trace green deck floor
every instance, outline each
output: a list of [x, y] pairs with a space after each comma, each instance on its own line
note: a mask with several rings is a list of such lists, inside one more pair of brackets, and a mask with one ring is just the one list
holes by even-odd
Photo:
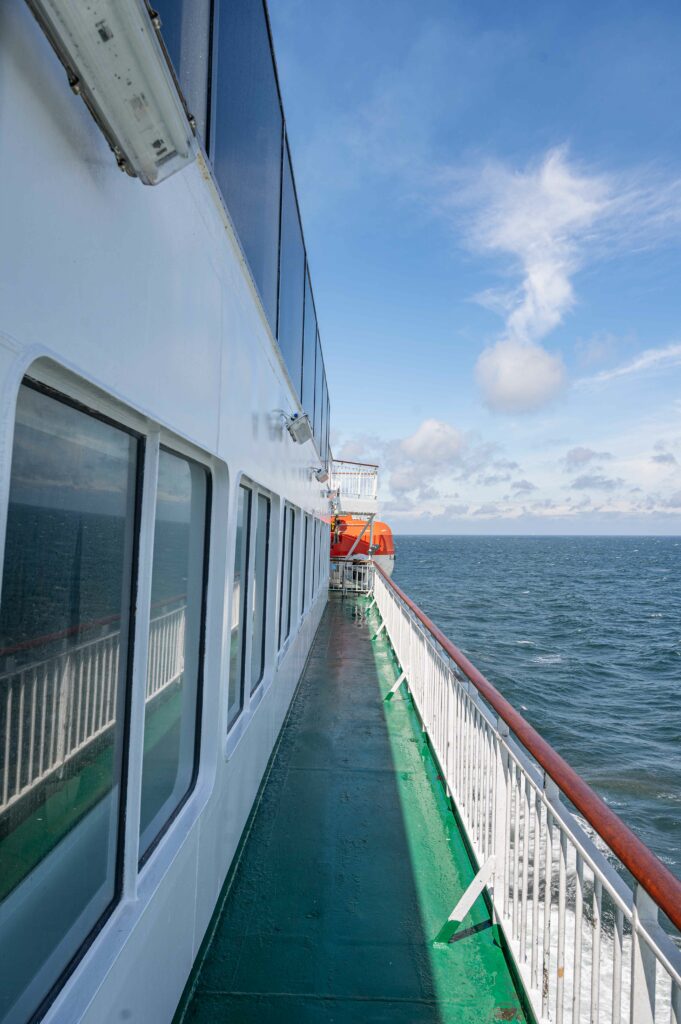
[[372, 630], [363, 617], [366, 600], [332, 598], [322, 621], [238, 863], [227, 884], [176, 1021], [275, 1024], [427, 1024], [481, 1024], [528, 1020], [482, 897], [452, 944], [433, 941], [474, 873], [407, 694], [386, 703], [381, 700], [396, 679], [396, 665], [384, 636], [371, 643]]

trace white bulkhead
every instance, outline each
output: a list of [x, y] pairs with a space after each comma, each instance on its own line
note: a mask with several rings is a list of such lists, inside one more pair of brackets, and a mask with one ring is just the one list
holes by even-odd
[[[26, 375], [145, 440], [138, 526], [138, 574], [133, 598], [137, 608], [130, 673], [130, 724], [124, 752], [128, 771], [120, 836], [120, 887], [112, 907], [42, 1008], [46, 1021], [170, 1021], [211, 917], [297, 683], [326, 600], [328, 525], [326, 489], [312, 473], [324, 462], [318, 440], [296, 445], [285, 429], [282, 413], [305, 412], [296, 396], [228, 214], [204, 156], [152, 189], [120, 172], [104, 138], [81, 101], [69, 90], [64, 70], [27, 6], [18, 0], [0, 3], [0, 543], [4, 551], [18, 392]], [[142, 866], [138, 869], [140, 800], [156, 487], [160, 446], [206, 468], [211, 482], [198, 771], [191, 792]], [[270, 522], [263, 677], [253, 694], [245, 686], [243, 711], [228, 730], [228, 704], [237, 500], [244, 480], [270, 498]], [[291, 574], [280, 557], [285, 503], [298, 515]], [[282, 565], [293, 590], [290, 636], [279, 645]], [[22, 884], [7, 899], [16, 915], [30, 907], [33, 928], [41, 930], [40, 907], [32, 906]], [[7, 922], [0, 902], [0, 942]], [[314, 581], [310, 582], [311, 555], [316, 559]], [[307, 555], [301, 547], [309, 528]]]

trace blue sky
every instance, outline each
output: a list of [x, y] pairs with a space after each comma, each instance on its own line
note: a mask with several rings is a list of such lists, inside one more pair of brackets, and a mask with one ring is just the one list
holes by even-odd
[[681, 8], [671, 3], [458, 3], [453, 0], [270, 0], [270, 12], [329, 381], [335, 455], [381, 462], [383, 511], [397, 532], [466, 533], [681, 533]]

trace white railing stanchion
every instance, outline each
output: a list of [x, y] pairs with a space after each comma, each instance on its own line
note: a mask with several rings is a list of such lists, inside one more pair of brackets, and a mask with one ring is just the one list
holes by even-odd
[[640, 885], [636, 884], [634, 891], [632, 926], [632, 970], [630, 1018], [631, 1024], [654, 1024], [655, 1018], [656, 970], [657, 962], [655, 956], [641, 932], [642, 926], [647, 930], [658, 924], [658, 908], [654, 902]]

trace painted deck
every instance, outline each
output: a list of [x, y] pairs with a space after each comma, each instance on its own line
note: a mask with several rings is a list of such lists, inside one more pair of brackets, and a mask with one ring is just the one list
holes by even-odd
[[474, 872], [410, 700], [403, 688], [391, 702], [382, 701], [399, 674], [385, 637], [370, 641], [377, 619], [366, 622], [366, 599], [330, 599], [236, 864], [228, 880], [175, 1021], [184, 1024], [215, 1022], [322, 1024], [490, 1024], [499, 1020], [529, 1021], [483, 899], [479, 899], [452, 943], [444, 944], [434, 940]]

